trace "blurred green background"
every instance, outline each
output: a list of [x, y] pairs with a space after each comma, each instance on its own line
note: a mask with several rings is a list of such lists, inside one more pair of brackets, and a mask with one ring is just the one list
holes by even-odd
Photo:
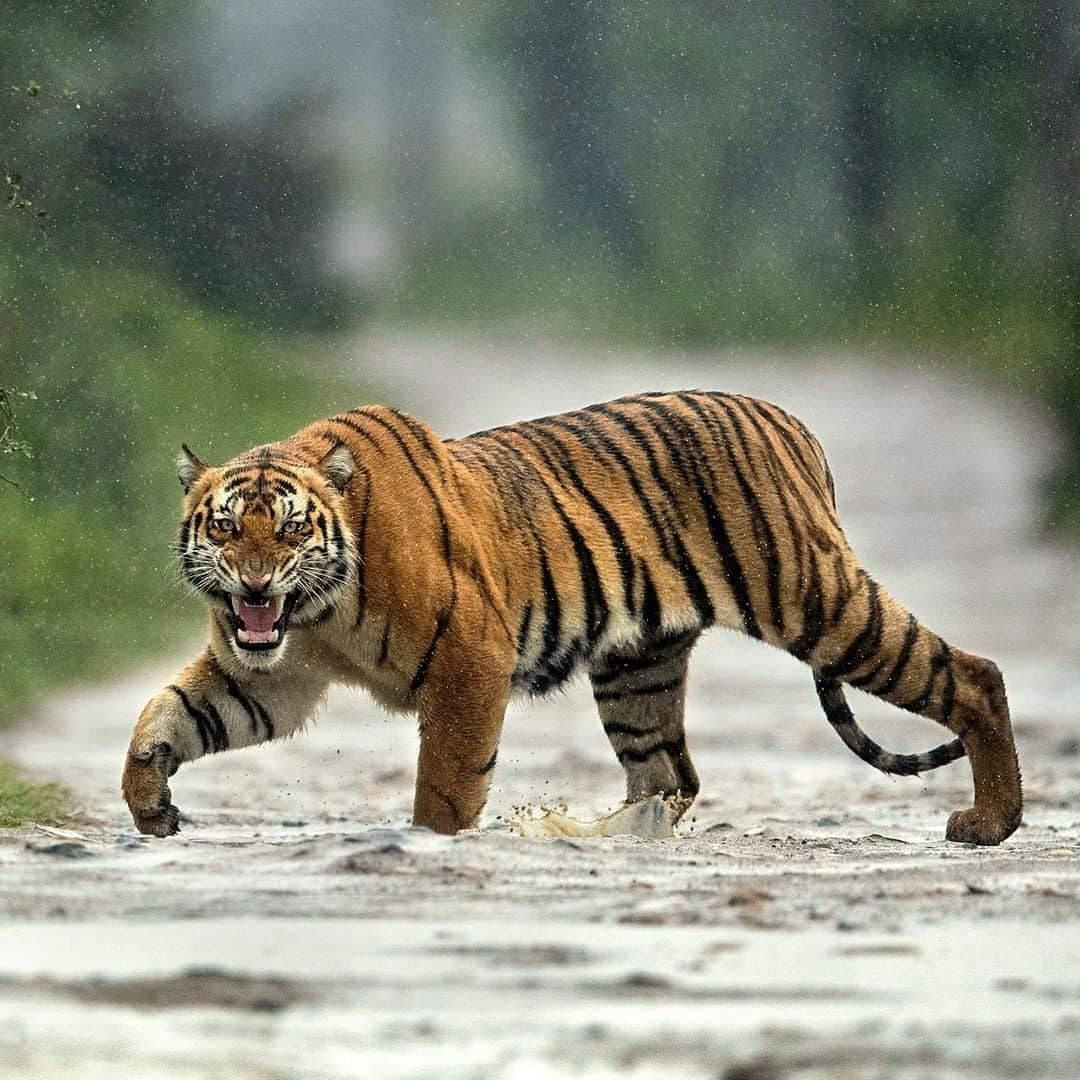
[[213, 461], [378, 393], [344, 377], [334, 359], [360, 327], [515, 324], [578, 340], [660, 348], [756, 345], [823, 346], [942, 354], [1056, 410], [1069, 448], [1045, 504], [1050, 523], [1080, 525], [1080, 5], [958, 2], [666, 3], [617, 0], [478, 0], [474, 4], [389, 0], [270, 0], [266, 3], [12, 0], [0, 30], [0, 383], [5, 411], [0, 490], [0, 725], [34, 695], [73, 679], [92, 679], [195, 630], [199, 605], [181, 598], [167, 552], [179, 493], [172, 462], [181, 439]]

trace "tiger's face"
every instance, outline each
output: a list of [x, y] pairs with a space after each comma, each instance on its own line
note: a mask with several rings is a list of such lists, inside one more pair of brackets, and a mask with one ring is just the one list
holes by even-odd
[[262, 447], [218, 469], [204, 465], [185, 447], [178, 465], [186, 496], [178, 546], [182, 577], [210, 602], [216, 618], [239, 660], [249, 667], [267, 669], [279, 662], [285, 652], [289, 628], [317, 622], [333, 609], [352, 577], [355, 545], [345, 516], [343, 494], [353, 473], [352, 457], [344, 446], [335, 448], [315, 466]]

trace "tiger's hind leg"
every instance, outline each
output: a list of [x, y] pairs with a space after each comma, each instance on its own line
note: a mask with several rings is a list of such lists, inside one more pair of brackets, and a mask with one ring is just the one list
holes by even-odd
[[626, 774], [626, 802], [637, 803], [656, 795], [675, 798], [675, 811], [680, 817], [692, 803], [699, 790], [698, 777], [687, 749], [684, 730], [684, 709], [688, 660], [699, 630], [679, 635], [649, 640], [627, 651], [608, 654], [590, 666], [590, 679], [604, 729]]
[[1003, 678], [994, 662], [955, 648], [924, 627], [861, 570], [840, 618], [826, 627], [807, 658], [822, 679], [839, 680], [877, 696], [901, 708], [939, 722], [959, 737], [971, 765], [974, 787], [974, 806], [951, 814], [945, 831], [948, 840], [986, 845], [998, 844], [1014, 832], [1022, 820], [1021, 778]]

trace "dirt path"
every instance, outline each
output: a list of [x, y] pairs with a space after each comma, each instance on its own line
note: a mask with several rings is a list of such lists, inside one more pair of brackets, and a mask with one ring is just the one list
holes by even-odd
[[[919, 780], [883, 778], [852, 758], [821, 718], [805, 667], [732, 634], [712, 633], [694, 654], [687, 728], [704, 793], [677, 840], [522, 841], [505, 825], [519, 806], [565, 801], [576, 816], [592, 817], [619, 802], [622, 779], [584, 687], [510, 714], [484, 830], [450, 840], [406, 828], [416, 741], [410, 721], [385, 717], [358, 693], [336, 693], [315, 729], [289, 744], [225, 755], [181, 770], [173, 788], [191, 823], [171, 842], [145, 841], [134, 834], [116, 792], [126, 737], [139, 706], [183, 658], [128, 680], [63, 696], [0, 743], [0, 751], [69, 782], [102, 824], [64, 836], [22, 829], [0, 839], [0, 1076], [445, 1077], [653, 1076], [659, 1070], [689, 1077], [1080, 1076], [1080, 668], [1080, 602], [1076, 554], [1044, 545], [1031, 528], [1050, 446], [1042, 417], [946, 378], [932, 366], [899, 375], [829, 358], [796, 367], [757, 357], [628, 357], [598, 369], [588, 358], [548, 346], [381, 338], [360, 343], [350, 363], [448, 435], [639, 389], [697, 385], [759, 393], [790, 407], [816, 430], [831, 455], [847, 530], [867, 566], [927, 623], [959, 644], [996, 658], [1007, 674], [1029, 797], [1027, 826], [999, 850], [964, 849], [942, 841], [945, 816], [971, 797], [966, 763]], [[920, 749], [940, 740], [941, 730], [861, 697], [852, 702], [867, 728], [892, 749]], [[492, 367], [510, 353], [516, 361], [502, 377]]]

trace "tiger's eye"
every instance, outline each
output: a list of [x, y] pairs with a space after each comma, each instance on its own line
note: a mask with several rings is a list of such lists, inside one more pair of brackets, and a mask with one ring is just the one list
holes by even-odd
[[221, 532], [230, 533], [235, 531], [235, 523], [230, 518], [218, 518], [213, 521], [214, 528]]
[[285, 523], [281, 530], [285, 534], [294, 534], [300, 531], [302, 527], [302, 523], [296, 520], [292, 520]]

